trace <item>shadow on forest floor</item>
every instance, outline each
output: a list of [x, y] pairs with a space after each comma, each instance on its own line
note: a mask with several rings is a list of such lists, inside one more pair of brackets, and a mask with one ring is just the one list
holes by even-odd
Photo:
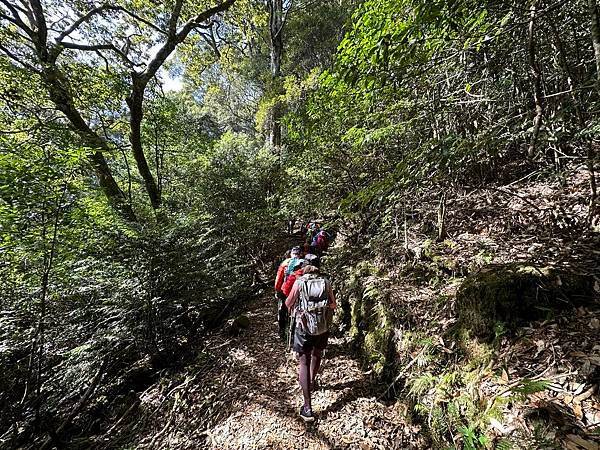
[[318, 420], [313, 424], [305, 425], [298, 415], [302, 397], [297, 380], [297, 363], [295, 357], [286, 351], [276, 334], [275, 309], [271, 299], [263, 298], [250, 308], [249, 315], [252, 324], [249, 330], [228, 347], [228, 356], [233, 364], [228, 370], [238, 371], [241, 375], [237, 383], [223, 386], [224, 390], [237, 392], [227, 414], [207, 431], [209, 446], [213, 448], [353, 448], [363, 446], [367, 448], [398, 448], [399, 442], [406, 442], [402, 436], [415, 430], [406, 425], [403, 415], [379, 402], [375, 399], [382, 388], [361, 371], [359, 363], [344, 338], [331, 338], [319, 377], [320, 387], [313, 395], [313, 408]]
[[157, 383], [141, 394], [139, 405], [111, 434], [97, 439], [94, 448], [171, 448], [184, 449], [207, 448], [221, 449], [264, 448], [290, 449], [305, 448], [317, 449], [344, 448], [427, 448], [417, 426], [406, 424], [404, 411], [382, 403], [376, 399], [385, 387], [375, 382], [361, 370], [359, 361], [345, 338], [331, 338], [319, 378], [320, 387], [313, 395], [313, 409], [318, 420], [306, 425], [298, 415], [302, 397], [297, 378], [297, 361], [294, 354], [288, 352], [278, 336], [274, 300], [270, 295], [265, 294], [248, 304], [246, 313], [251, 325], [239, 335], [232, 338], [224, 328], [207, 338], [197, 362], [182, 372], [167, 374]]

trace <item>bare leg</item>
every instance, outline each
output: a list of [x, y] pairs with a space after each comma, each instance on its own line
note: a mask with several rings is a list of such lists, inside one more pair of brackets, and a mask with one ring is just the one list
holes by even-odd
[[307, 353], [303, 353], [299, 355], [299, 383], [301, 387], [303, 392], [304, 402], [304, 407], [311, 410], [311, 352]]

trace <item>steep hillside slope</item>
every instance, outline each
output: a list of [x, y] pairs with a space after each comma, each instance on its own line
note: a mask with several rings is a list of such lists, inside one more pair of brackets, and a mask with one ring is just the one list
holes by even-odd
[[447, 192], [445, 226], [448, 234], [443, 241], [436, 241], [436, 202], [418, 204], [413, 211], [407, 209], [405, 226], [373, 222], [367, 232], [356, 241], [340, 242], [328, 263], [346, 302], [342, 325], [362, 348], [364, 365], [371, 367], [390, 385], [387, 396], [404, 404], [409, 414], [429, 432], [434, 448], [447, 446], [521, 448], [598, 448], [600, 425], [599, 379], [600, 371], [600, 233], [587, 227], [586, 174], [584, 167], [573, 167], [560, 179], [533, 173], [507, 185], [489, 185], [486, 189], [454, 190]]

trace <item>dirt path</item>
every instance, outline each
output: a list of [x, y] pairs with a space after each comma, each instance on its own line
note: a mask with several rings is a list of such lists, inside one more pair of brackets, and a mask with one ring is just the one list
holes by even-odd
[[274, 301], [266, 295], [250, 304], [247, 313], [252, 326], [224, 347], [228, 377], [218, 389], [231, 400], [227, 405], [227, 412], [221, 411], [219, 420], [205, 432], [209, 449], [251, 449], [262, 448], [291, 449], [306, 448], [313, 449], [346, 448], [369, 449], [410, 448], [418, 428], [406, 424], [399, 408], [384, 405], [376, 400], [373, 384], [361, 370], [344, 338], [331, 338], [320, 380], [321, 388], [313, 394], [313, 409], [318, 419], [312, 424], [305, 424], [297, 415], [302, 402], [296, 374], [297, 362], [293, 354], [286, 352], [283, 343], [277, 338]]

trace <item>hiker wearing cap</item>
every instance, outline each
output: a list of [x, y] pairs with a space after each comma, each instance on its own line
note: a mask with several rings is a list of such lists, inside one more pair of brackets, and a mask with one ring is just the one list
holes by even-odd
[[336, 300], [329, 280], [319, 273], [319, 269], [311, 265], [306, 265], [303, 270], [303, 274], [296, 280], [287, 298], [285, 303], [296, 325], [293, 336], [293, 350], [297, 353], [299, 364], [298, 379], [303, 393], [304, 403], [300, 409], [300, 417], [307, 422], [315, 421], [311, 403], [311, 394], [321, 362], [323, 351], [326, 347], [329, 335], [329, 327], [332, 321]]
[[295, 264], [293, 261], [288, 264], [288, 268], [291, 268], [291, 273], [287, 277], [282, 286], [281, 290], [283, 294], [287, 297], [291, 291], [296, 279], [303, 275], [303, 271], [304, 267], [307, 263], [306, 259], [299, 259]]
[[304, 261], [305, 259], [305, 265], [312, 265], [318, 267], [320, 266], [320, 259], [318, 255], [309, 252], [305, 252]]
[[278, 322], [279, 334], [282, 339], [285, 339], [285, 335], [289, 318], [288, 311], [285, 305], [286, 296], [282, 290], [283, 285], [288, 275], [289, 275], [288, 270], [290, 267], [290, 263], [292, 263], [292, 269], [293, 269], [302, 256], [302, 249], [298, 245], [290, 250], [290, 258], [285, 259], [279, 266], [277, 272], [274, 285], [276, 296], [278, 303]]

